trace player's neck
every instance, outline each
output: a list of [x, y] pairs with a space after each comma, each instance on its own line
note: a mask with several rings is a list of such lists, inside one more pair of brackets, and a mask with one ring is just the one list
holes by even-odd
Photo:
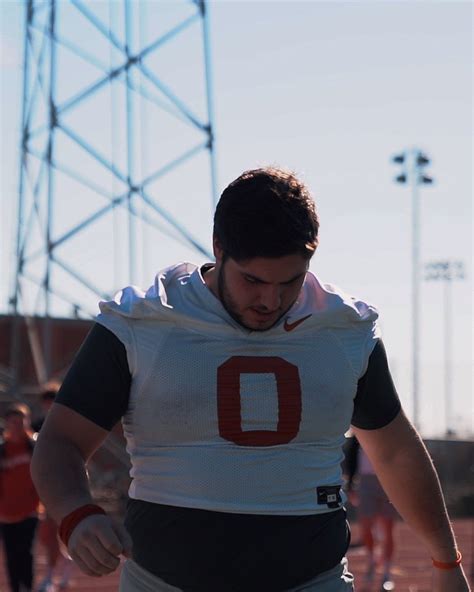
[[218, 292], [218, 286], [216, 270], [215, 266], [202, 270], [202, 275], [204, 282], [209, 290], [213, 293], [216, 298], [219, 298]]

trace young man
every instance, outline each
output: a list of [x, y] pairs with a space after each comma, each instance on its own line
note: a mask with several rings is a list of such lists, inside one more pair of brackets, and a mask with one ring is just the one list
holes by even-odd
[[[99, 576], [117, 569], [121, 554], [129, 557], [122, 570], [121, 592], [184, 591], [210, 592], [297, 591], [340, 592], [354, 589], [344, 556], [350, 542], [341, 493], [342, 443], [350, 424], [370, 458], [385, 489], [404, 519], [412, 525], [436, 563], [433, 591], [464, 592], [468, 589], [434, 469], [418, 435], [403, 413], [389, 373], [373, 307], [346, 295], [331, 285], [324, 285], [307, 269], [318, 244], [319, 222], [310, 192], [293, 174], [269, 167], [244, 173], [223, 192], [215, 213], [213, 243], [216, 262], [200, 266], [180, 264], [160, 272], [147, 294], [128, 286], [115, 301], [101, 303], [97, 323], [76, 358], [42, 430], [35, 453], [33, 474], [43, 501], [58, 523], [72, 557], [86, 574]], [[121, 418], [132, 462], [130, 496], [125, 527], [114, 522], [92, 503], [85, 467], [89, 457]]]

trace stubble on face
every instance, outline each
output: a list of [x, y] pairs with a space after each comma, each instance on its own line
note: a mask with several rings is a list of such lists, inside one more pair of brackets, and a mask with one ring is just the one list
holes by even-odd
[[237, 312], [237, 305], [233, 300], [229, 290], [228, 290], [226, 285], [224, 272], [225, 268], [225, 261], [223, 261], [218, 271], [217, 284], [218, 293], [219, 299], [222, 304], [230, 316], [236, 321], [243, 326], [247, 328], [243, 321], [242, 315]]
[[233, 299], [230, 291], [227, 287], [227, 284], [225, 278], [225, 273], [226, 261], [224, 258], [218, 271], [217, 282], [217, 290], [219, 299], [227, 312], [234, 320], [246, 329], [250, 331], [258, 331], [262, 332], [270, 329], [275, 326], [294, 304], [293, 302], [284, 310], [281, 313], [275, 321], [271, 325], [260, 328], [254, 326], [250, 326], [245, 323], [243, 315], [238, 312], [238, 305]]

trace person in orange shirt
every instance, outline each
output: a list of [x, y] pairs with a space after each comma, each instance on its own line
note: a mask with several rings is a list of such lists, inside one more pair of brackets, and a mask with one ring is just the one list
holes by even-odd
[[0, 446], [0, 523], [3, 537], [6, 565], [11, 592], [31, 592], [33, 584], [33, 543], [38, 520], [38, 512], [39, 498], [30, 475], [30, 466], [34, 442], [31, 427], [31, 417], [29, 408], [25, 404], [15, 403], [8, 408], [5, 415], [4, 439]]

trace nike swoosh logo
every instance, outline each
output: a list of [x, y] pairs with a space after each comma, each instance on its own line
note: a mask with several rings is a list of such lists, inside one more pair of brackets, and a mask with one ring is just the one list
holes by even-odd
[[313, 315], [311, 314], [297, 320], [292, 323], [290, 323], [286, 320], [285, 319], [284, 326], [284, 330], [288, 332], [293, 330], [299, 325]]

